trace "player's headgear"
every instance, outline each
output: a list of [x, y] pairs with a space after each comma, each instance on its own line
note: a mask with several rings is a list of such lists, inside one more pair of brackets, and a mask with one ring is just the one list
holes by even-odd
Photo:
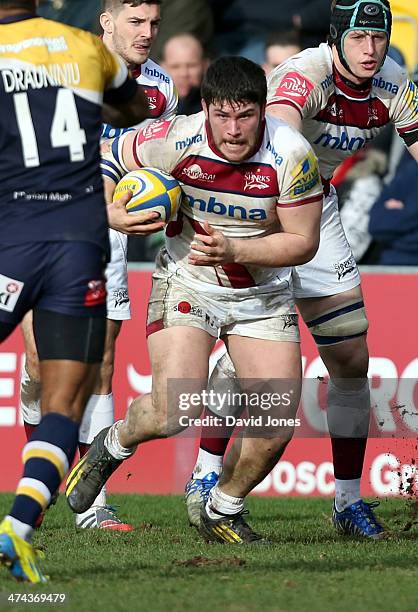
[[344, 42], [345, 38], [350, 31], [361, 30], [381, 31], [387, 33], [387, 45], [382, 64], [385, 60], [390, 41], [392, 22], [392, 16], [390, 6], [388, 0], [338, 0], [331, 10], [330, 34], [329, 39], [330, 44], [335, 44], [339, 58], [342, 64], [348, 71], [352, 73], [344, 53]]

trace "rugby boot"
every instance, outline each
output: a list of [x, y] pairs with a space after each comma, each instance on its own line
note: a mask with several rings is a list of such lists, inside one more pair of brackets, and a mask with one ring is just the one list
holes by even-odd
[[232, 544], [272, 544], [268, 540], [254, 531], [243, 518], [248, 512], [246, 509], [241, 512], [233, 515], [220, 515], [219, 518], [213, 519], [208, 516], [204, 505], [201, 510], [199, 532], [202, 537], [208, 542], [212, 542]]
[[332, 521], [337, 531], [345, 535], [356, 536], [374, 539], [379, 539], [387, 536], [384, 528], [375, 515], [373, 509], [378, 506], [380, 502], [367, 503], [361, 499], [339, 512], [336, 508], [334, 500], [332, 511]]
[[93, 506], [81, 516], [76, 516], [76, 527], [82, 529], [103, 529], [113, 531], [118, 531], [129, 532], [134, 530], [134, 527], [128, 523], [124, 522], [117, 516], [115, 508], [109, 505], [103, 506]]
[[110, 427], [106, 427], [94, 439], [88, 451], [76, 465], [70, 473], [67, 479], [66, 486], [66, 493], [67, 501], [74, 513], [81, 514], [91, 507], [107, 480], [123, 461], [115, 459], [109, 452], [104, 444], [105, 439]]
[[190, 525], [195, 527], [198, 529], [200, 525], [200, 517], [201, 511], [208, 499], [210, 491], [218, 481], [219, 475], [214, 471], [209, 473], [201, 479], [192, 477], [187, 483], [185, 487], [185, 501]]
[[15, 533], [12, 526], [12, 522], [6, 518], [0, 525], [0, 563], [6, 566], [15, 579], [22, 582], [39, 583], [46, 583], [49, 578], [42, 573], [39, 564], [39, 558], [43, 558], [44, 554], [40, 551], [33, 548], [33, 546]]

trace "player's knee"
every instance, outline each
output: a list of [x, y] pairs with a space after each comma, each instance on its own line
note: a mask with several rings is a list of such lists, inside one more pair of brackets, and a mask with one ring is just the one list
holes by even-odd
[[367, 332], [368, 327], [368, 323], [363, 300], [356, 300], [341, 304], [326, 312], [314, 319], [306, 323], [318, 347], [324, 347], [337, 344], [362, 336]]
[[276, 435], [271, 437], [259, 438], [257, 441], [258, 452], [265, 462], [278, 459], [281, 455], [286, 447], [293, 437], [294, 429], [290, 427], [280, 431], [280, 436]]

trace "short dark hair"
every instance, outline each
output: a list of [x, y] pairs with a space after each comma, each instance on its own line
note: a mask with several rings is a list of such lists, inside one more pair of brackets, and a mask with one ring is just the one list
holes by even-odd
[[271, 33], [266, 37], [265, 42], [265, 47], [266, 49], [272, 46], [296, 46], [301, 47], [301, 41], [299, 32], [295, 30], [290, 30], [288, 31], [280, 31]]
[[162, 0], [102, 0], [102, 10], [104, 11], [121, 9], [124, 5], [128, 5], [132, 7], [137, 7], [143, 4], [156, 4], [160, 5]]
[[36, 5], [35, 0], [0, 0], [0, 8], [9, 9], [26, 9], [35, 11]]
[[266, 103], [267, 93], [267, 84], [265, 74], [261, 67], [257, 64], [243, 57], [221, 57], [210, 65], [203, 79], [201, 90], [201, 95], [207, 106], [216, 102], [240, 103], [247, 102], [259, 103], [261, 107]]

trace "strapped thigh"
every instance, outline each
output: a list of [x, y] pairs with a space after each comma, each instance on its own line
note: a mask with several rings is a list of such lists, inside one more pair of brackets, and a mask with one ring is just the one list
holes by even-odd
[[335, 344], [366, 334], [368, 327], [368, 323], [363, 300], [355, 298], [332, 308], [316, 318], [306, 323], [315, 341], [318, 346], [326, 346]]

